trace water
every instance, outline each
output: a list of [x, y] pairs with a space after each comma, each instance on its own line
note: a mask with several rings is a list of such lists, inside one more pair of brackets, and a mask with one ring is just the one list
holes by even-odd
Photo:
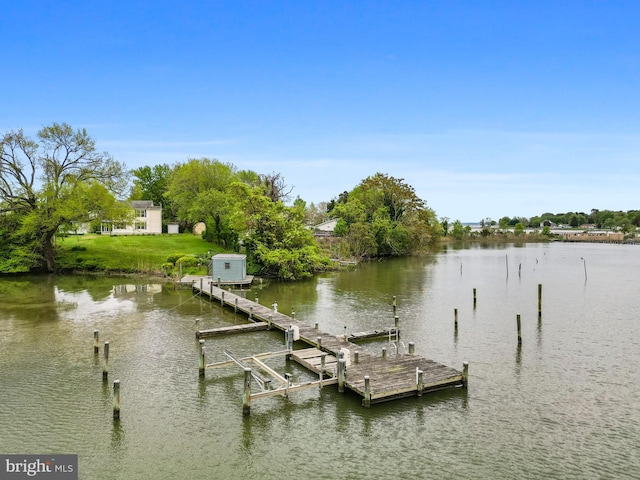
[[[0, 279], [0, 453], [78, 453], [81, 479], [145, 479], [426, 478], [529, 479], [640, 478], [640, 294], [640, 246], [537, 244], [519, 247], [449, 249], [433, 256], [365, 264], [356, 269], [294, 284], [270, 283], [246, 293], [266, 306], [278, 301], [280, 312], [296, 311], [296, 318], [337, 334], [393, 325], [391, 295], [396, 295], [403, 342], [415, 341], [416, 353], [460, 369], [464, 360], [470, 361], [470, 387], [362, 408], [359, 396], [337, 393], [335, 386], [252, 402], [251, 416], [242, 417], [242, 372], [236, 367], [207, 371], [206, 381], [198, 378], [194, 318], [201, 317], [204, 328], [243, 322], [240, 316], [181, 291], [146, 280], [82, 277], [25, 277]], [[208, 362], [222, 360], [225, 346], [241, 356], [282, 349], [284, 341], [280, 332], [259, 332], [207, 341]], [[110, 343], [110, 381], [103, 383], [101, 360], [93, 355], [93, 330]], [[295, 382], [312, 379], [302, 368], [275, 358], [267, 362], [277, 371], [293, 373]], [[115, 378], [122, 383], [122, 421], [113, 423], [111, 389]], [[537, 319], [537, 283], [543, 284], [542, 322]], [[518, 349], [515, 318], [521, 316], [523, 345]], [[368, 342], [369, 348], [378, 352], [385, 342]], [[459, 329], [455, 333], [453, 309], [459, 310]], [[477, 305], [474, 310], [472, 289], [477, 288]]]

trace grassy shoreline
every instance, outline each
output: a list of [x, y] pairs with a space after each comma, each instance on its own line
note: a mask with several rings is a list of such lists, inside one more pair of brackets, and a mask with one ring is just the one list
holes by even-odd
[[199, 265], [184, 266], [182, 274], [206, 273], [208, 258], [225, 250], [191, 234], [110, 236], [106, 235], [87, 234], [83, 235], [62, 237], [58, 238], [56, 258], [58, 272], [91, 272], [107, 274], [124, 274], [165, 275], [176, 269], [170, 261], [184, 256], [193, 257]]

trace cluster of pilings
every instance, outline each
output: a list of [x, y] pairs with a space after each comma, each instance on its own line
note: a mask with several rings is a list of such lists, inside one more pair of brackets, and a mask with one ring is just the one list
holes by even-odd
[[[117, 422], [120, 418], [120, 380], [114, 380], [113, 385], [113, 392], [112, 396], [113, 400], [113, 420]], [[109, 341], [105, 341], [104, 345], [102, 361], [103, 370], [102, 373], [103, 383], [108, 383], [109, 367], [109, 348], [110, 344]], [[94, 355], [97, 359], [99, 356], [100, 348], [99, 331], [94, 329]]]

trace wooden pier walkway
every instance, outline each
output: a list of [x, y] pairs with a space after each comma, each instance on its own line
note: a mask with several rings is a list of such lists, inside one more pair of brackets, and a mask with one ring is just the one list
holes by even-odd
[[[343, 335], [335, 335], [321, 331], [317, 326], [309, 325], [243, 297], [217, 287], [211, 280], [205, 277], [193, 283], [193, 293], [208, 297], [212, 301], [244, 313], [255, 323], [218, 329], [196, 331], [197, 338], [219, 334], [222, 330], [265, 329], [278, 329], [285, 332], [295, 328], [299, 334], [299, 340], [312, 347], [307, 349], [289, 351], [290, 357], [313, 372], [320, 373], [319, 367], [323, 352], [325, 356], [325, 367], [324, 374], [333, 378], [325, 380], [325, 384], [336, 384], [333, 368], [339, 357], [346, 358], [346, 368], [348, 372], [344, 383], [345, 387], [363, 397], [362, 404], [366, 406], [376, 403], [409, 396], [419, 396], [424, 393], [441, 389], [466, 386], [468, 373], [468, 365], [465, 361], [462, 372], [412, 353], [396, 353], [396, 346], [392, 343], [390, 351], [383, 350], [383, 354], [376, 354], [365, 348], [350, 341]], [[252, 394], [251, 398], [267, 397], [268, 391], [257, 394]], [[227, 361], [210, 366], [227, 365]], [[322, 374], [318, 383], [322, 386]]]

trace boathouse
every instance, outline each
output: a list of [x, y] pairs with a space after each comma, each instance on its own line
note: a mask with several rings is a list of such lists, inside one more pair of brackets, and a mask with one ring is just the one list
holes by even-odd
[[211, 259], [211, 264], [212, 280], [215, 282], [219, 281], [223, 284], [242, 284], [250, 282], [253, 277], [247, 276], [246, 271], [246, 255], [242, 254], [228, 254], [216, 254]]

